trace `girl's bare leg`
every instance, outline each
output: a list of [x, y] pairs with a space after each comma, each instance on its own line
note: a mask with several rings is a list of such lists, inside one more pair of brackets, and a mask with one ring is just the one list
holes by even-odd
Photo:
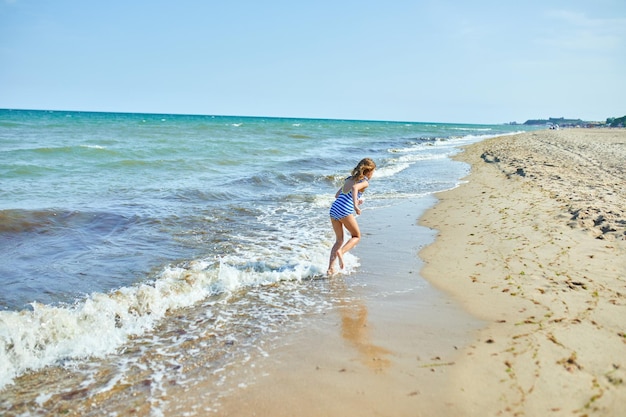
[[361, 237], [360, 230], [358, 224], [354, 215], [349, 215], [346, 217], [341, 219], [340, 222], [348, 231], [351, 234], [351, 238], [343, 246], [336, 250], [336, 256], [339, 260], [339, 265], [342, 270], [344, 266], [343, 255], [356, 246], [359, 241]]
[[[337, 258], [338, 251], [343, 243], [344, 235], [343, 226], [341, 222], [337, 220], [331, 218], [331, 223], [336, 236], [336, 239], [330, 253], [329, 265], [328, 269], [327, 274], [331, 275], [335, 272], [334, 269], [334, 263]], [[343, 268], [343, 264], [342, 259], [340, 263], [340, 268]]]

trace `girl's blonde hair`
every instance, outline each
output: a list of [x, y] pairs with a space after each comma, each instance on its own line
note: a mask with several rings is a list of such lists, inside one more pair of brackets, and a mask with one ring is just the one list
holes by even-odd
[[362, 180], [365, 176], [365, 172], [369, 172], [373, 171], [376, 167], [375, 163], [372, 159], [368, 158], [363, 158], [352, 171], [351, 175], [354, 180], [358, 181]]

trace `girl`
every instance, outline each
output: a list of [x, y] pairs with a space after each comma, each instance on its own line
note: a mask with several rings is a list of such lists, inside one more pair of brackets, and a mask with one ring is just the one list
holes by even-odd
[[[330, 209], [331, 222], [336, 238], [336, 240], [331, 250], [328, 271], [329, 276], [334, 273], [334, 262], [338, 258], [340, 270], [344, 267], [343, 255], [353, 248], [359, 241], [361, 236], [359, 227], [355, 216], [361, 213], [359, 206], [362, 202], [361, 197], [363, 191], [367, 188], [376, 168], [374, 161], [368, 158], [363, 158], [352, 171], [351, 176], [346, 179], [343, 185], [337, 192], [335, 196], [335, 200]], [[344, 244], [344, 225], [352, 237]]]

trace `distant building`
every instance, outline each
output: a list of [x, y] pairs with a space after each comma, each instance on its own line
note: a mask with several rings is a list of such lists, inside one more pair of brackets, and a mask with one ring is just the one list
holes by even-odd
[[568, 127], [581, 127], [586, 125], [587, 123], [580, 119], [566, 119], [562, 117], [560, 118], [539, 119], [535, 119], [527, 120], [523, 125], [543, 125], [547, 126]]

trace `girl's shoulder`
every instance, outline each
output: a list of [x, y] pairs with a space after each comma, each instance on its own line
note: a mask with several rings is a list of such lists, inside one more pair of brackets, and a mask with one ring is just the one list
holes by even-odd
[[345, 179], [344, 183], [344, 187], [346, 186], [351, 187], [356, 186], [354, 185], [365, 183], [364, 185], [367, 186], [368, 184], [368, 178], [364, 176], [364, 177], [359, 180], [352, 176], [350, 176]]

